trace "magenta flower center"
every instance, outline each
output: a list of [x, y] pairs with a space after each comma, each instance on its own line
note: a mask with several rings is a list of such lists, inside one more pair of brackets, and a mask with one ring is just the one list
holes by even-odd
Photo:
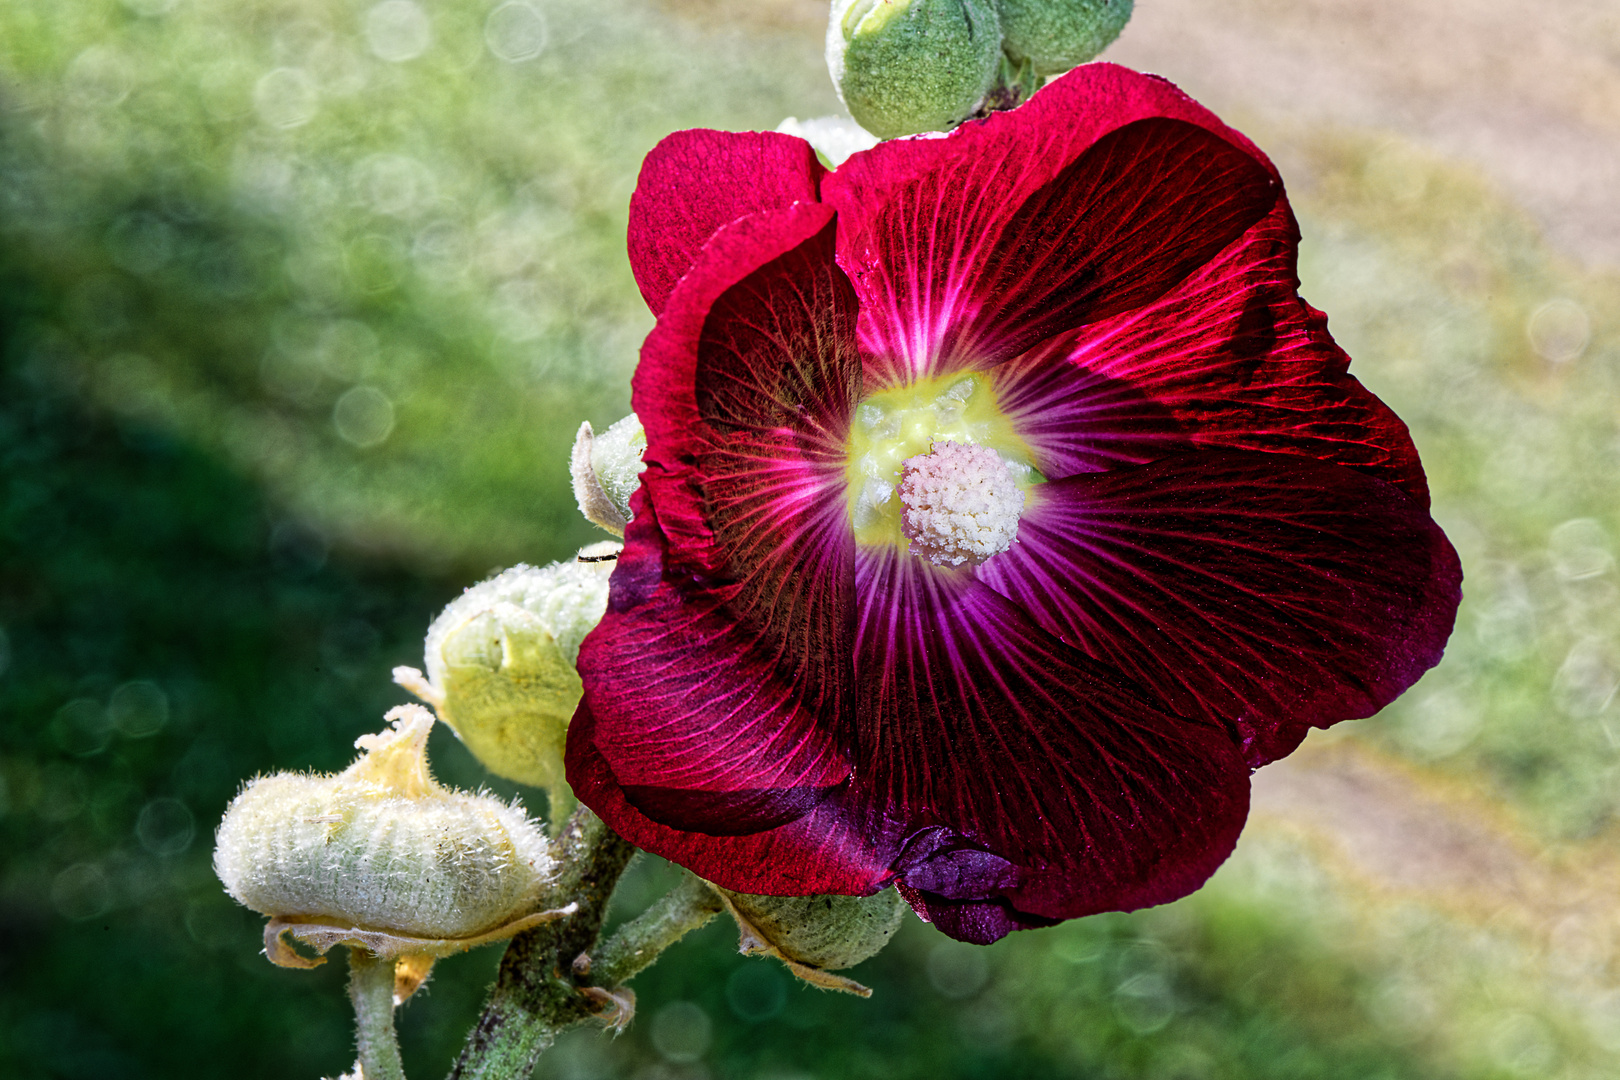
[[998, 404], [992, 380], [982, 373], [955, 372], [872, 393], [858, 404], [847, 443], [846, 475], [850, 521], [858, 544], [896, 545], [941, 565], [977, 564], [1011, 546], [1027, 499], [1026, 490], [1045, 479], [1033, 468], [1031, 451]]

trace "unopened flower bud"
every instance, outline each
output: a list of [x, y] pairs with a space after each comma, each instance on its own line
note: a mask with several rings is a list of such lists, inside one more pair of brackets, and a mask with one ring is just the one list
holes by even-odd
[[714, 887], [740, 928], [739, 949], [745, 954], [766, 954], [783, 961], [796, 976], [816, 986], [870, 996], [871, 991], [859, 983], [831, 972], [853, 966], [881, 951], [898, 930], [906, 907], [895, 890], [888, 889], [871, 896], [816, 895], [799, 897], [779, 897], [738, 893]]
[[1004, 46], [1010, 57], [1032, 61], [1036, 74], [1043, 77], [1059, 74], [1094, 58], [1116, 39], [1131, 17], [1135, 0], [997, 0]]
[[825, 50], [832, 79], [850, 113], [864, 128], [883, 138], [948, 129], [974, 113], [996, 78], [1002, 44], [993, 0], [833, 0]]
[[[543, 831], [517, 805], [440, 786], [429, 774], [424, 749], [435, 719], [422, 707], [407, 704], [389, 712], [394, 728], [356, 740], [364, 751], [346, 771], [333, 775], [279, 773], [250, 781], [230, 805], [217, 832], [214, 869], [231, 897], [272, 919], [265, 936], [267, 956], [282, 966], [309, 967], [322, 961], [305, 959], [285, 944], [281, 935], [291, 933], [323, 953], [336, 943], [362, 947], [381, 957], [436, 957], [507, 936], [558, 913], [534, 911], [551, 875], [552, 861]], [[414, 987], [427, 973], [421, 962], [415, 964]]]
[[548, 789], [552, 819], [555, 824], [573, 802], [564, 775], [563, 756], [567, 727], [584, 690], [575, 666], [582, 640], [605, 613], [609, 579], [619, 545], [606, 541], [581, 550], [575, 560], [537, 568], [519, 565], [465, 591], [430, 625], [425, 644], [426, 675], [410, 667], [395, 668], [394, 680], [430, 703], [478, 759], [496, 775]]
[[647, 445], [644, 429], [635, 414], [631, 413], [597, 435], [588, 421], [581, 425], [572, 452], [570, 466], [574, 494], [581, 512], [589, 521], [620, 537], [631, 516], [629, 500], [639, 484], [639, 476], [646, 466], [641, 459]]

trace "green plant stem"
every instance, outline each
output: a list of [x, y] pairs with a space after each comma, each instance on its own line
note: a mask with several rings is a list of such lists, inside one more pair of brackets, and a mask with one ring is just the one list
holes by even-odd
[[508, 947], [486, 1005], [450, 1075], [451, 1080], [522, 1080], [529, 1077], [538, 1059], [563, 1030], [596, 1014], [601, 1004], [583, 993], [573, 974], [573, 961], [595, 946], [611, 893], [635, 849], [612, 831], [586, 807], [577, 809], [557, 841], [560, 877], [553, 894], [559, 906], [572, 902], [579, 906], [572, 915], [519, 934]]
[[366, 949], [350, 947], [348, 951], [350, 972], [349, 993], [355, 1014], [359, 1061], [365, 1080], [405, 1080], [394, 1024], [395, 961], [391, 958], [380, 958]]
[[687, 934], [703, 926], [724, 908], [712, 888], [694, 875], [688, 875], [683, 882], [636, 918], [627, 923], [605, 942], [591, 958], [588, 974], [591, 984], [611, 989], [628, 980], [656, 961], [662, 952]]

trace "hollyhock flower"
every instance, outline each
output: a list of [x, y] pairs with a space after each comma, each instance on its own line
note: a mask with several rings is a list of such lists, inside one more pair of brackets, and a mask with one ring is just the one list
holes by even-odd
[[1230, 852], [1247, 813], [1249, 771], [1292, 751], [1308, 729], [1375, 713], [1439, 660], [1460, 597], [1458, 559], [1427, 511], [1426, 481], [1404, 424], [1353, 378], [1321, 315], [1296, 295], [1296, 226], [1274, 166], [1247, 140], [1165, 81], [1102, 63], [1074, 70], [1021, 107], [938, 136], [887, 142], [825, 173], [806, 142], [784, 135], [680, 131], [649, 154], [631, 207], [631, 266], [657, 319], [633, 379], [633, 406], [646, 428], [646, 464], [603, 620], [580, 651], [585, 695], [568, 734], [568, 776], [578, 795], [623, 836], [729, 889], [757, 894], [869, 893], [891, 883], [949, 935], [975, 942], [1085, 914], [1164, 903], [1197, 888]]

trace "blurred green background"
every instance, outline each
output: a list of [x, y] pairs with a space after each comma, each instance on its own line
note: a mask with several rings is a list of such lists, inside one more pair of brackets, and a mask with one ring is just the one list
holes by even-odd
[[[838, 110], [820, 58], [822, 6], [814, 0], [322, 0], [13, 0], [0, 6], [0, 1076], [21, 1077], [335, 1076], [353, 1061], [340, 964], [309, 972], [274, 969], [258, 953], [260, 920], [225, 899], [209, 868], [210, 832], [242, 779], [273, 768], [340, 768], [401, 692], [388, 682], [442, 604], [496, 567], [559, 558], [591, 538], [567, 495], [565, 455], [577, 423], [621, 416], [637, 346], [651, 324], [623, 258], [624, 213], [642, 154], [676, 127], [762, 128]], [[1410, 422], [1429, 469], [1437, 512], [1465, 559], [1466, 599], [1446, 661], [1383, 716], [1311, 739], [1298, 756], [1257, 774], [1255, 817], [1235, 857], [1199, 895], [1154, 911], [1086, 920], [975, 950], [911, 920], [890, 950], [852, 973], [877, 991], [869, 1002], [803, 989], [770, 962], [737, 957], [731, 930], [714, 923], [637, 981], [641, 1015], [624, 1037], [576, 1030], [541, 1064], [540, 1076], [779, 1080], [830, 1077], [1603, 1078], [1620, 1071], [1620, 984], [1617, 980], [1620, 616], [1614, 549], [1620, 493], [1620, 157], [1620, 24], [1583, 0], [1553, 29], [1492, 0], [1444, 2], [1448, 36], [1383, 37], [1388, 3], [1146, 0], [1113, 55], [1180, 80], [1277, 155], [1302, 218], [1304, 295], [1328, 312], [1361, 377]], [[443, 1074], [500, 955], [488, 949], [446, 961], [399, 1017], [411, 1075]], [[432, 750], [445, 779], [507, 793], [441, 731]], [[650, 858], [628, 877], [616, 909], [633, 913], [673, 877]]]

